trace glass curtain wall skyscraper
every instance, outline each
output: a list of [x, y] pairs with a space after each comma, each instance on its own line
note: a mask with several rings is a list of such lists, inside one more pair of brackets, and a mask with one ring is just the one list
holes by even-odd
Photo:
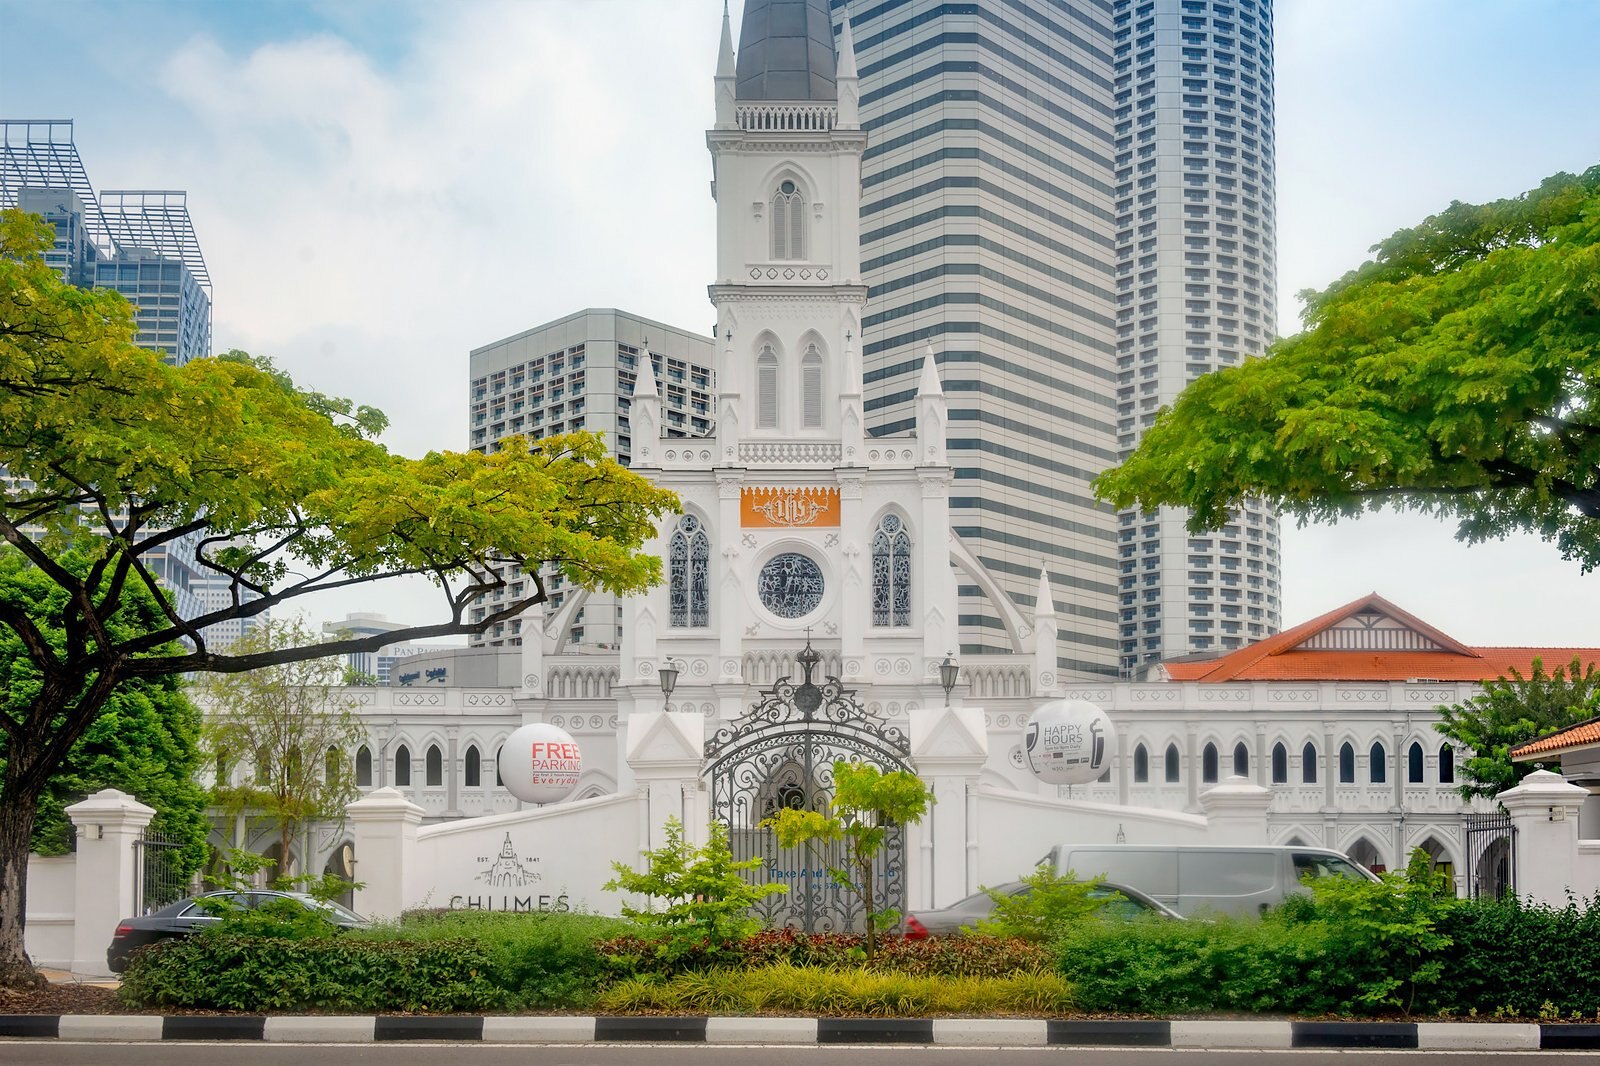
[[[887, 433], [910, 426], [917, 373], [931, 349], [949, 402], [953, 525], [1020, 607], [1033, 608], [1041, 567], [1048, 573], [1060, 618], [1060, 668], [1078, 676], [1115, 676], [1187, 652], [1236, 646], [1277, 628], [1277, 542], [1274, 516], [1256, 511], [1216, 538], [1188, 538], [1181, 514], [1119, 516], [1092, 498], [1091, 479], [1132, 447], [1149, 418], [1195, 375], [1260, 350], [1274, 332], [1270, 3], [1222, 4], [1204, 0], [989, 0], [856, 2], [849, 5], [869, 146], [863, 160], [862, 259], [872, 296], [863, 325], [869, 427]], [[961, 587], [962, 650], [979, 653], [1003, 648], [1003, 616], [977, 587]], [[1250, 560], [1259, 563], [1259, 604], [1246, 601]], [[1204, 20], [1203, 43], [1185, 20]], [[834, 0], [836, 26], [846, 6]]]

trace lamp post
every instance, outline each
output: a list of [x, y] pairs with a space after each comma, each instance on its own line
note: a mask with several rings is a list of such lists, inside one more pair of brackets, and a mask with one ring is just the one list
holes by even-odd
[[671, 658], [667, 658], [658, 671], [661, 690], [664, 698], [664, 711], [671, 712], [670, 698], [674, 691], [677, 679], [680, 671]]
[[939, 666], [940, 681], [945, 695], [945, 707], [949, 708], [951, 693], [957, 682], [960, 668], [953, 658], [953, 651], [947, 653], [946, 657]]

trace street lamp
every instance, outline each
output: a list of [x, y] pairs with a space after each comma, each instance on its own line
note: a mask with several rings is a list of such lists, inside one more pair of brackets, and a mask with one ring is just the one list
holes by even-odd
[[663, 663], [659, 671], [659, 680], [664, 699], [664, 710], [670, 711], [670, 698], [673, 693], [680, 670], [674, 664], [672, 659], [668, 658]]
[[953, 651], [948, 653], [939, 667], [940, 680], [945, 696], [945, 706], [950, 707], [950, 695], [957, 682], [960, 668], [954, 660]]

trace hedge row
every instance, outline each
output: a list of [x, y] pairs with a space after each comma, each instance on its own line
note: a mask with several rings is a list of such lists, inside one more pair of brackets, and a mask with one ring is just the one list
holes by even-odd
[[[833, 933], [808, 934], [785, 928], [758, 932], [740, 943], [721, 949], [702, 948], [677, 954], [661, 951], [657, 942], [635, 933], [602, 941], [596, 948], [620, 976], [666, 976], [718, 967], [752, 968], [777, 964], [817, 968], [860, 967], [865, 961], [863, 936]], [[1048, 947], [1013, 939], [979, 935], [912, 940], [890, 937], [880, 941], [874, 966], [877, 970], [921, 977], [992, 977], [1053, 968], [1054, 956]]]

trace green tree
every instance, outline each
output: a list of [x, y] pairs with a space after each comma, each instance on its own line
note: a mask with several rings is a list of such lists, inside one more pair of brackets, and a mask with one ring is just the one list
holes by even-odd
[[[323, 658], [280, 663], [241, 673], [208, 675], [200, 688], [207, 705], [206, 747], [219, 773], [212, 800], [224, 814], [264, 822], [276, 829], [280, 877], [294, 873], [286, 863], [295, 842], [311, 822], [343, 820], [345, 805], [357, 797], [352, 754], [366, 734], [351, 700], [340, 692], [342, 673], [338, 660]], [[232, 654], [253, 654], [314, 645], [320, 639], [302, 620], [262, 620], [229, 648]]]
[[1577, 176], [1558, 174], [1523, 196], [1481, 205], [1458, 203], [1374, 246], [1375, 258], [1320, 292], [1306, 292], [1305, 331], [1276, 344], [1266, 356], [1199, 378], [1162, 412], [1126, 461], [1096, 479], [1097, 494], [1119, 507], [1177, 505], [1190, 509], [1192, 530], [1215, 529], [1247, 497], [1263, 497], [1306, 519], [1328, 519], [1388, 504], [1456, 518], [1459, 537], [1472, 543], [1520, 529], [1537, 533], [1587, 568], [1600, 564], [1600, 267], [1600, 166]]
[[[660, 560], [638, 551], [677, 500], [615, 462], [597, 437], [581, 433], [504, 445], [495, 454], [435, 452], [416, 460], [392, 454], [374, 439], [387, 425], [381, 412], [301, 388], [262, 359], [235, 352], [174, 367], [132, 343], [136, 325], [128, 303], [111, 290], [84, 292], [65, 284], [43, 260], [51, 232], [30, 215], [0, 212], [0, 460], [12, 477], [0, 489], [0, 537], [63, 595], [47, 626], [16, 601], [0, 598], [0, 629], [11, 634], [40, 678], [35, 692], [0, 716], [7, 756], [0, 785], [0, 985], [39, 982], [24, 952], [26, 862], [40, 797], [115, 694], [131, 685], [193, 673], [236, 673], [289, 662], [375, 650], [392, 641], [478, 633], [547, 599], [543, 576], [548, 565], [578, 585], [628, 595], [660, 580]], [[390, 633], [240, 654], [213, 649], [204, 627], [295, 606], [322, 592], [420, 575], [434, 581], [440, 598], [437, 621]], [[199, 564], [226, 585], [230, 595], [195, 618], [181, 618], [164, 599], [154, 623], [123, 632], [112, 624], [136, 588], [158, 589], [153, 555], [190, 536], [199, 541]], [[526, 586], [473, 617], [474, 604], [515, 581]], [[74, 549], [86, 561], [81, 571], [64, 563]]]
[[916, 775], [902, 771], [880, 772], [877, 767], [840, 760], [833, 764], [834, 794], [830, 812], [785, 808], [763, 823], [772, 829], [780, 845], [788, 849], [804, 845], [815, 861], [823, 861], [817, 850], [818, 846], [843, 841], [846, 859], [844, 865], [827, 867], [832, 880], [857, 898], [865, 916], [867, 961], [875, 960], [878, 929], [891, 927], [900, 920], [898, 911], [879, 907], [880, 887], [875, 883], [874, 864], [888, 842], [888, 834], [893, 828], [920, 822], [933, 800], [932, 792]]
[[716, 821], [709, 823], [707, 843], [699, 848], [684, 839], [681, 822], [670, 817], [663, 826], [665, 841], [661, 848], [645, 852], [646, 870], [642, 873], [621, 862], [612, 863], [616, 876], [604, 886], [609, 891], [620, 891], [650, 897], [652, 906], [642, 909], [624, 905], [622, 915], [663, 932], [662, 952], [673, 959], [699, 950], [717, 954], [730, 944], [743, 939], [760, 927], [749, 910], [766, 896], [785, 892], [785, 887], [775, 883], [756, 884], [746, 880], [743, 872], [761, 867], [763, 859], [735, 860], [729, 845], [726, 826]]
[[[37, 854], [58, 855], [72, 851], [74, 829], [64, 808], [96, 791], [113, 787], [130, 794], [156, 810], [151, 829], [172, 836], [184, 846], [178, 854], [180, 873], [192, 873], [204, 863], [209, 826], [206, 791], [194, 778], [200, 762], [200, 713], [186, 695], [181, 679], [170, 676], [134, 682], [116, 690], [90, 728], [76, 742], [39, 797], [31, 847]], [[62, 647], [65, 638], [54, 624], [67, 596], [10, 547], [0, 547], [0, 600], [28, 614], [54, 647]], [[13, 631], [0, 628], [0, 675], [5, 681], [0, 697], [4, 716], [13, 717], [36, 696], [42, 678]], [[140, 633], [162, 615], [147, 589], [133, 587], [121, 612], [108, 621], [120, 634]], [[77, 573], [86, 568], [84, 559], [64, 558], [62, 564]], [[6, 739], [0, 735], [0, 758], [5, 757]]]
[[1571, 663], [1546, 673], [1541, 661], [1536, 658], [1526, 679], [1513, 667], [1510, 677], [1485, 682], [1479, 694], [1459, 704], [1438, 707], [1441, 719], [1434, 728], [1473, 753], [1457, 766], [1462, 780], [1457, 789], [1464, 798], [1492, 797], [1520, 782], [1528, 774], [1543, 767], [1539, 762], [1511, 762], [1509, 749], [1600, 714], [1600, 668], [1594, 663], [1585, 664], [1575, 657]]
[[1022, 879], [1028, 887], [1028, 892], [1011, 894], [985, 889], [995, 904], [990, 917], [978, 924], [978, 933], [1050, 943], [1055, 941], [1083, 922], [1097, 915], [1111, 899], [1110, 895], [1097, 893], [1103, 877], [1080, 881], [1072, 870], [1057, 874], [1052, 864], [1044, 864]]

